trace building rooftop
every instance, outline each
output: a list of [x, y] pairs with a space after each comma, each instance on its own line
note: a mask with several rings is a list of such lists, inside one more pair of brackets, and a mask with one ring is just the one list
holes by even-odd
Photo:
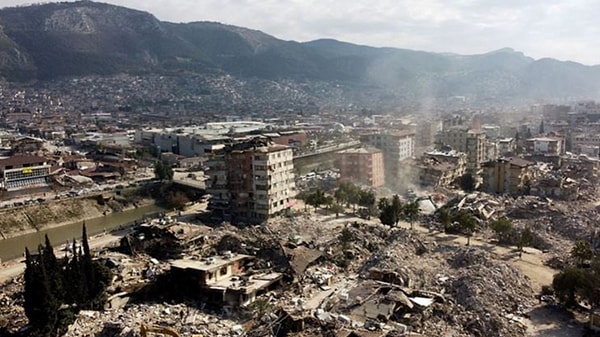
[[413, 130], [409, 130], [407, 129], [405, 130], [391, 131], [387, 134], [394, 136], [400, 137], [413, 136], [415, 135], [415, 132]]
[[285, 145], [274, 144], [270, 144], [270, 145], [257, 148], [256, 151], [259, 152], [274, 152], [286, 150], [291, 148], [290, 147]]
[[504, 157], [506, 158], [502, 158], [499, 160], [507, 161], [516, 166], [521, 167], [525, 167], [529, 166], [534, 165], [534, 162], [529, 161], [522, 158], [516, 157]]
[[251, 275], [248, 280], [242, 280], [236, 277], [233, 277], [219, 281], [216, 283], [209, 285], [209, 288], [214, 289], [244, 290], [245, 293], [252, 293], [258, 290], [263, 289], [269, 286], [282, 278], [283, 274], [274, 272], [265, 274]]
[[382, 151], [374, 147], [365, 146], [361, 146], [363, 147], [343, 150], [338, 152], [338, 153], [343, 154], [368, 154], [381, 153]]
[[189, 259], [183, 259], [175, 260], [171, 262], [171, 267], [179, 269], [189, 269], [206, 272], [207, 271], [213, 271], [218, 269], [229, 264], [249, 258], [252, 256], [240, 254], [236, 254], [228, 257], [224, 256], [216, 256], [204, 258], [203, 260]]
[[530, 138], [526, 140], [529, 141], [548, 141], [546, 142], [555, 141], [559, 141], [562, 139], [560, 138], [542, 137], [536, 137], [534, 138]]
[[6, 158], [0, 159], [0, 167], [15, 166], [23, 165], [27, 164], [32, 165], [44, 164], [48, 160], [44, 157], [37, 156], [31, 155], [16, 155], [18, 156], [13, 156]]

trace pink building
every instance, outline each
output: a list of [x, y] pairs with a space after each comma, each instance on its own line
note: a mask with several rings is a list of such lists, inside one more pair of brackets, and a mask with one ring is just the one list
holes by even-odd
[[368, 147], [360, 147], [362, 148], [344, 150], [337, 153], [336, 166], [340, 171], [340, 179], [345, 179], [373, 187], [379, 187], [385, 184], [384, 160], [382, 151], [375, 148]]

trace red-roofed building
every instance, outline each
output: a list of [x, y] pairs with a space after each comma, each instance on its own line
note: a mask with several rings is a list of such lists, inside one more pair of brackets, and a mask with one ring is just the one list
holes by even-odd
[[372, 187], [382, 187], [385, 183], [385, 177], [383, 153], [378, 149], [370, 147], [363, 147], [356, 149], [350, 149], [338, 152], [336, 156], [336, 166], [340, 171], [340, 179], [345, 180], [349, 180]]

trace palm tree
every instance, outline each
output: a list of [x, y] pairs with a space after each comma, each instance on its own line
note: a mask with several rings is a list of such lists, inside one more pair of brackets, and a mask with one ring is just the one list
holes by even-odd
[[576, 243], [571, 250], [571, 257], [573, 257], [577, 262], [579, 266], [583, 265], [584, 261], [591, 260], [593, 256], [593, 252], [588, 241], [578, 241]]

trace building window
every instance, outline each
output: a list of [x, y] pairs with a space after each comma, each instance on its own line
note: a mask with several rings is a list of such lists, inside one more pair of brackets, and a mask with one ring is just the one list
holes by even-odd
[[223, 267], [222, 267], [219, 272], [220, 274], [220, 276], [224, 276], [227, 275], [227, 266]]

